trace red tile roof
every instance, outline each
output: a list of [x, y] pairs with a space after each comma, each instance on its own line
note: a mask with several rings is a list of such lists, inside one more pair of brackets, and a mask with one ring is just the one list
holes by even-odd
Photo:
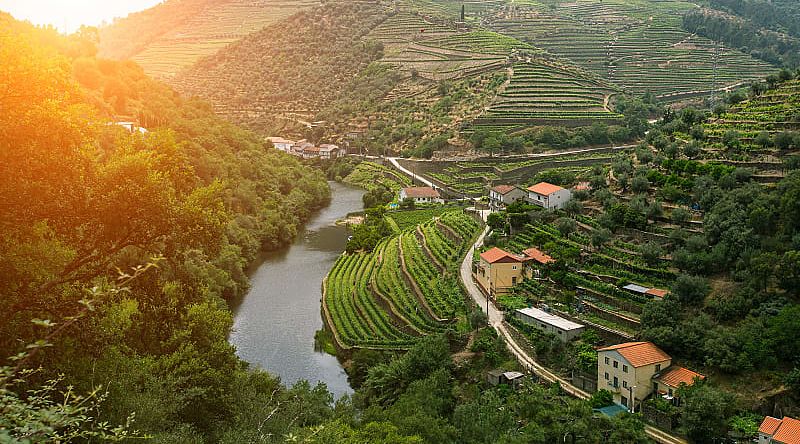
[[650, 342], [629, 342], [599, 349], [598, 352], [615, 350], [621, 355], [634, 367], [641, 367], [669, 360], [672, 358], [656, 346]]
[[759, 430], [760, 433], [764, 433], [768, 435], [773, 435], [778, 428], [781, 424], [781, 420], [773, 417], [767, 416], [760, 425]]
[[669, 292], [670, 291], [666, 290], [655, 288], [651, 288], [645, 292], [646, 294], [654, 296], [660, 298], [662, 298], [668, 294]]
[[491, 264], [496, 263], [501, 261], [506, 262], [521, 262], [520, 258], [497, 247], [494, 247], [480, 254], [481, 258]]
[[407, 198], [439, 198], [440, 196], [438, 191], [430, 187], [410, 187], [406, 188], [402, 188]]
[[504, 195], [510, 192], [516, 188], [515, 186], [511, 185], [498, 185], [494, 187], [493, 186], [492, 190], [502, 195]]
[[545, 182], [541, 182], [527, 188], [529, 192], [530, 191], [542, 195], [547, 196], [563, 189], [562, 187]]
[[677, 366], [672, 366], [661, 374], [657, 379], [659, 381], [670, 387], [677, 388], [682, 384], [689, 386], [694, 385], [695, 378], [699, 378], [700, 380], [704, 380], [705, 376], [685, 368]]
[[782, 420], [773, 436], [773, 440], [785, 444], [800, 444], [800, 420], [789, 417], [784, 417]]
[[541, 251], [536, 248], [530, 248], [523, 251], [523, 254], [527, 256], [528, 258], [536, 261], [542, 264], [546, 264], [551, 263], [556, 261], [553, 258]]

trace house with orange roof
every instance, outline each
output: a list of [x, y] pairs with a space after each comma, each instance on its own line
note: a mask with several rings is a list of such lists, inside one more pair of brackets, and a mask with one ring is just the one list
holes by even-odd
[[497, 247], [494, 247], [480, 254], [480, 258], [475, 268], [474, 277], [482, 291], [489, 296], [496, 297], [496, 295], [505, 293], [512, 287], [520, 283], [525, 279], [540, 275], [542, 266], [554, 263], [555, 259], [535, 248], [531, 248], [524, 250], [523, 254], [514, 254]]
[[800, 444], [800, 420], [789, 417], [783, 417], [783, 419], [778, 419], [773, 417], [767, 416], [760, 425], [758, 433], [758, 444]]
[[439, 192], [435, 189], [431, 187], [408, 187], [400, 190], [399, 195], [399, 199], [401, 202], [411, 198], [415, 203], [442, 203], [444, 202]]
[[693, 385], [696, 381], [704, 380], [705, 376], [679, 366], [672, 366], [671, 357], [651, 342], [629, 342], [598, 349], [598, 389], [606, 389], [612, 392], [615, 402], [624, 405], [633, 411], [637, 409], [645, 399], [651, 396], [661, 396], [677, 404], [676, 390], [681, 387]]
[[679, 388], [691, 386], [696, 382], [705, 380], [705, 376], [680, 366], [672, 366], [653, 376], [653, 389], [654, 393], [668, 400], [677, 400], [676, 392]]
[[571, 197], [571, 193], [569, 190], [556, 185], [545, 182], [541, 182], [527, 188], [527, 200], [532, 204], [540, 206], [547, 209], [561, 209]]
[[513, 203], [519, 200], [525, 200], [526, 194], [524, 191], [513, 185], [498, 185], [490, 189], [489, 196], [489, 201], [490, 209], [497, 211], [501, 210], [509, 204]]
[[513, 254], [497, 247], [494, 247], [480, 254], [480, 258], [477, 264], [474, 277], [480, 288], [484, 293], [492, 297], [505, 293], [512, 287], [522, 282], [525, 277], [524, 271], [524, 266], [525, 256]]

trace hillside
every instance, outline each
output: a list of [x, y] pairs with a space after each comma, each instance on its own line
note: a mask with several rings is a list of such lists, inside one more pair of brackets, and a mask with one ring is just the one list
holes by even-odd
[[213, 54], [222, 48], [268, 25], [280, 21], [305, 8], [312, 6], [315, 2], [308, 0], [226, 0], [220, 1], [198, 0], [169, 0], [154, 7], [117, 20], [111, 25], [100, 29], [100, 56], [115, 59], [132, 59], [142, 66], [147, 74], [158, 78], [167, 79], [174, 76], [183, 69], [189, 67], [202, 58]]
[[[767, 63], [683, 29], [682, 16], [697, 9], [689, 1], [637, 2], [586, 0], [561, 5], [553, 0], [538, 2], [473, 2], [405, 0], [397, 2], [330, 2], [312, 7], [302, 2], [260, 2], [258, 14], [245, 11], [256, 3], [227, 2], [218, 4], [168, 2], [151, 11], [141, 12], [102, 31], [113, 38], [103, 45], [145, 28], [152, 19], [176, 7], [185, 12], [175, 15], [176, 27], [164, 35], [145, 32], [131, 41], [153, 40], [142, 44], [133, 57], [151, 71], [177, 73], [176, 62], [182, 69], [169, 81], [183, 93], [204, 97], [213, 103], [217, 112], [260, 133], [333, 140], [375, 153], [387, 150], [427, 157], [434, 151], [479, 148], [472, 140], [474, 131], [527, 136], [523, 143], [528, 150], [537, 145], [530, 132], [540, 133], [542, 128], [587, 127], [597, 122], [614, 127], [631, 123], [619, 103], [629, 97], [645, 95], [669, 102], [704, 96], [764, 77], [772, 69]], [[614, 129], [614, 140], [625, 141], [642, 133], [639, 129], [627, 132]], [[578, 132], [568, 131], [566, 146], [576, 146], [581, 139]], [[227, 36], [211, 46], [209, 37], [222, 33]], [[381, 130], [389, 124], [396, 127], [391, 135]], [[345, 139], [344, 134], [357, 134], [359, 140]], [[265, 12], [283, 6], [282, 13]], [[195, 62], [195, 54], [208, 56]], [[232, 33], [232, 24], [242, 22]]]

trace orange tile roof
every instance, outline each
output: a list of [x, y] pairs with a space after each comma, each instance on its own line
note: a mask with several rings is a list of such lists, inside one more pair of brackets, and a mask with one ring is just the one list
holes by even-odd
[[773, 417], [767, 416], [760, 425], [759, 430], [760, 433], [764, 433], [772, 436], [781, 424], [781, 420]]
[[403, 190], [408, 198], [439, 198], [440, 196], [438, 191], [430, 187], [409, 187], [403, 189]]
[[492, 190], [502, 195], [504, 195], [515, 189], [515, 186], [511, 185], [498, 185], [494, 187], [493, 186]]
[[494, 247], [480, 254], [480, 257], [491, 264], [498, 262], [507, 258], [509, 258], [516, 262], [521, 262], [520, 258], [497, 247]]
[[700, 380], [704, 380], [705, 376], [685, 368], [677, 366], [672, 366], [661, 374], [657, 379], [661, 382], [670, 387], [677, 388], [682, 384], [689, 386], [694, 385], [695, 378], [699, 378]]
[[563, 189], [562, 187], [545, 182], [541, 182], [527, 188], [527, 190], [541, 195], [547, 196]]
[[615, 350], [621, 355], [634, 367], [641, 367], [669, 360], [672, 358], [656, 346], [650, 342], [629, 342], [599, 349], [598, 352]]
[[800, 444], [800, 420], [789, 417], [784, 417], [778, 427], [772, 438], [775, 441], [785, 444]]
[[523, 252], [528, 258], [536, 261], [542, 264], [546, 264], [551, 263], [556, 261], [554, 259], [545, 253], [541, 251], [536, 248], [530, 248], [523, 251]]
[[652, 288], [644, 292], [647, 294], [658, 297], [658, 298], [662, 298], [668, 294], [669, 292], [670, 291], [656, 288]]

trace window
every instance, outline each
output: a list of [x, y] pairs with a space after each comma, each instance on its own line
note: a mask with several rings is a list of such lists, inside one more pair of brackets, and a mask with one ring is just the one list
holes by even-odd
[[512, 268], [512, 270], [517, 270], [517, 265], [513, 265]]
[[627, 381], [623, 380], [622, 386], [624, 387], [622, 388], [628, 388], [628, 384]]
[[512, 285], [516, 285], [517, 281], [517, 277], [512, 277]]
[[613, 379], [613, 385], [615, 388], [619, 386], [618, 378], [615, 376]]
[[609, 357], [605, 357], [605, 364], [608, 365], [609, 365], [610, 361]]
[[562, 331], [560, 330], [558, 330], [558, 334], [561, 335], [562, 333]]
[[623, 365], [623, 372], [627, 373], [628, 371], [628, 367], [627, 365]]
[[624, 406], [628, 407], [628, 401], [626, 397], [624, 396], [621, 397], [621, 402]]
[[613, 367], [616, 368], [620, 367], [619, 366], [619, 362], [615, 360], [613, 363]]
[[609, 380], [609, 373], [607, 372], [605, 372], [604, 376], [605, 380]]
[[655, 371], [658, 372], [661, 370], [661, 364], [656, 364], [655, 367]]

